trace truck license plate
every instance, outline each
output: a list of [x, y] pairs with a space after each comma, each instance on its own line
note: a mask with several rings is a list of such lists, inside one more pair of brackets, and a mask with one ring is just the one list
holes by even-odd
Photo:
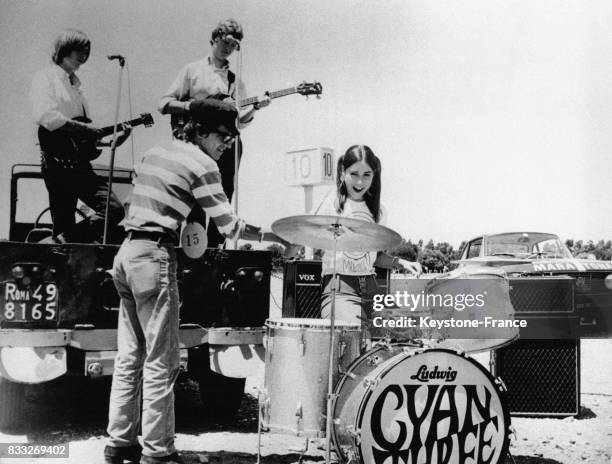
[[4, 287], [2, 294], [2, 316], [5, 321], [22, 322], [47, 321], [57, 321], [58, 317], [58, 301], [59, 293], [56, 283], [44, 283], [36, 285], [24, 286], [9, 281], [3, 283]]

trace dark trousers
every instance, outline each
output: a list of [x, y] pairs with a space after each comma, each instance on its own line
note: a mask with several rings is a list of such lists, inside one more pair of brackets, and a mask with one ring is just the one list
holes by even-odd
[[[104, 220], [108, 188], [107, 179], [96, 175], [89, 163], [80, 163], [73, 167], [65, 167], [43, 156], [42, 172], [48, 192], [50, 209], [53, 225], [53, 235], [58, 237], [61, 233], [66, 241], [89, 243], [95, 241], [102, 242], [104, 230]], [[111, 193], [109, 209], [109, 229], [107, 243], [118, 243], [122, 241], [124, 234], [123, 230], [118, 225], [124, 216], [124, 208], [115, 194]], [[95, 212], [92, 216], [76, 224], [75, 213], [78, 198]]]
[[[372, 308], [374, 296], [379, 292], [375, 275], [350, 275], [338, 274], [338, 284], [336, 292], [335, 311], [335, 315], [336, 319], [352, 323], [358, 323], [362, 324], [372, 319]], [[332, 298], [332, 275], [324, 275], [322, 282], [322, 301], [321, 317], [325, 319], [330, 318]]]

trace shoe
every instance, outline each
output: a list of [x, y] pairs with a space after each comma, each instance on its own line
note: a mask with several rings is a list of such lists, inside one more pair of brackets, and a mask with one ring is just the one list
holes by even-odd
[[154, 457], [143, 455], [140, 460], [140, 464], [162, 464], [160, 463], [169, 464], [186, 464], [177, 452], [170, 455], [161, 457]]
[[104, 450], [105, 464], [124, 464], [124, 461], [130, 463], [138, 463], [141, 457], [142, 447], [138, 444], [128, 446], [126, 447], [116, 447], [107, 445]]
[[104, 458], [104, 463], [107, 464], [123, 464], [123, 458], [120, 457], [110, 456], [105, 455]]
[[59, 234], [59, 235], [52, 237], [53, 243], [60, 244], [66, 244], [67, 242], [67, 241], [63, 233]]

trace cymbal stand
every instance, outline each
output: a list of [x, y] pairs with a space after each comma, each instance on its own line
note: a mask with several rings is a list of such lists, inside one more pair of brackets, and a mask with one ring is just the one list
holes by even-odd
[[330, 322], [330, 335], [328, 371], [328, 389], [326, 415], [326, 449], [325, 460], [326, 464], [331, 464], [331, 429], [333, 417], [333, 409], [335, 401], [335, 395], [333, 389], [333, 376], [335, 345], [335, 310], [336, 294], [338, 282], [338, 277], [336, 273], [336, 264], [337, 242], [340, 232], [340, 224], [332, 224], [333, 230], [334, 241], [332, 259], [333, 261], [331, 285], [332, 297], [331, 301]]
[[264, 410], [264, 406], [263, 391], [259, 389], [258, 398], [258, 421], [257, 444], [257, 457], [256, 464], [261, 464], [261, 445], [262, 425]]

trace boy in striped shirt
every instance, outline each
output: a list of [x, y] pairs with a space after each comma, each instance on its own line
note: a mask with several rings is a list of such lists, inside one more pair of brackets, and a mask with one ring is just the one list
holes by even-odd
[[[106, 464], [123, 464], [124, 460], [136, 461], [142, 451], [141, 463], [183, 463], [174, 446], [174, 405], [173, 386], [179, 371], [179, 303], [176, 276], [177, 262], [173, 244], [180, 225], [194, 206], [199, 205], [215, 223], [222, 234], [229, 238], [261, 239], [262, 234], [258, 228], [247, 225], [235, 215], [223, 190], [216, 162], [238, 134], [235, 123], [238, 112], [229, 104], [214, 100], [192, 102], [189, 121], [185, 127], [185, 141], [174, 140], [168, 147], [155, 147], [146, 153], [137, 172], [128, 212], [124, 224], [128, 235], [117, 254], [113, 268], [115, 285], [121, 298], [118, 327], [118, 347], [110, 399], [108, 432], [111, 438], [104, 452]], [[141, 425], [144, 448], [140, 448], [137, 437]], [[139, 413], [142, 390], [142, 419]]]

